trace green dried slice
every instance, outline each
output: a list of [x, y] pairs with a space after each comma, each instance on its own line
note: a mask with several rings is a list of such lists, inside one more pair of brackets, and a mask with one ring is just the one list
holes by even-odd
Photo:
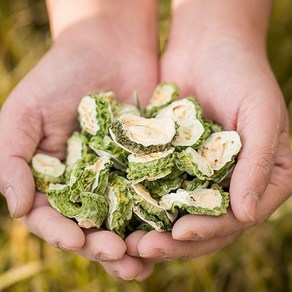
[[204, 123], [202, 123], [199, 119], [191, 118], [193, 119], [178, 121], [177, 123], [179, 127], [178, 126], [177, 134], [174, 139], [172, 143], [173, 146], [178, 147], [186, 147], [190, 146], [194, 148], [195, 148], [201, 145], [206, 138], [210, 135], [210, 131], [209, 127], [204, 127]]
[[101, 158], [96, 157], [95, 161], [85, 162], [81, 160], [80, 162], [76, 164], [72, 171], [70, 179], [70, 186], [71, 186], [70, 190], [71, 194], [70, 199], [72, 202], [76, 202], [80, 201], [80, 194], [83, 192], [94, 192], [99, 194], [103, 194], [107, 186], [108, 182], [109, 169], [112, 164], [108, 157], [99, 157]]
[[81, 174], [81, 172], [80, 172], [84, 167], [93, 163], [97, 160], [98, 157], [94, 154], [90, 153], [85, 155], [78, 160], [72, 165], [71, 166], [66, 168], [65, 175], [65, 183], [72, 185], [74, 183], [78, 180]]
[[80, 159], [88, 153], [88, 140], [82, 133], [78, 132], [74, 132], [71, 137], [67, 140], [67, 150], [66, 165], [67, 167], [71, 167]]
[[135, 116], [127, 116], [114, 122], [112, 126], [109, 131], [112, 138], [115, 142], [123, 148], [132, 153], [147, 154], [157, 152], [161, 152], [170, 148], [171, 147], [171, 143], [176, 133], [176, 129], [174, 121], [170, 118], [165, 118], [157, 119], [153, 118], [149, 119], [141, 117]]
[[174, 211], [176, 209], [186, 210], [189, 214], [213, 215], [217, 216], [226, 213], [229, 203], [229, 194], [223, 191], [221, 187], [217, 185], [213, 185], [211, 189], [196, 189], [192, 191], [188, 191], [180, 189], [175, 193], [171, 193], [163, 196], [159, 202], [159, 205], [166, 210], [170, 210]]
[[130, 219], [131, 219], [132, 215], [133, 202], [132, 195], [128, 180], [120, 176], [114, 174], [110, 176], [110, 182], [108, 187], [105, 193], [105, 197], [109, 206], [109, 210], [107, 219], [105, 223], [107, 228], [112, 231], [113, 231], [123, 238], [124, 238], [125, 234], [125, 228], [128, 224]]
[[108, 136], [103, 137], [95, 136], [97, 137], [92, 137], [89, 143], [89, 147], [99, 156], [101, 157], [106, 156], [112, 159], [116, 168], [125, 171], [128, 162], [127, 158], [129, 154], [126, 150], [122, 148], [117, 144]]
[[234, 167], [234, 161], [230, 161], [221, 169], [217, 171], [215, 171], [213, 176], [212, 177], [212, 181], [213, 181], [217, 183], [221, 182], [233, 171]]
[[32, 159], [31, 164], [32, 171], [35, 181], [36, 189], [42, 192], [46, 192], [48, 187], [50, 183], [61, 183], [64, 177], [65, 167], [58, 158], [53, 157], [45, 154], [37, 153], [39, 154], [34, 155]]
[[103, 195], [95, 194], [97, 193], [87, 192], [82, 192], [80, 195], [81, 200], [82, 204], [80, 211], [80, 212], [75, 218], [77, 221], [79, 226], [85, 228], [89, 228], [93, 227], [100, 228], [107, 216], [108, 212], [108, 205]]
[[133, 200], [134, 202], [133, 211], [139, 219], [148, 224], [156, 230], [159, 231], [167, 231], [171, 230], [172, 224], [176, 218], [177, 213], [171, 213], [166, 211], [159, 206], [156, 200], [152, 198], [148, 191], [140, 184], [131, 184], [133, 191], [134, 189]]
[[190, 147], [187, 148], [181, 152], [176, 154], [175, 162], [178, 168], [182, 171], [186, 171], [189, 175], [197, 177], [202, 180], [207, 180], [205, 179], [211, 180], [211, 178], [214, 173], [214, 171], [210, 164], [208, 160], [200, 155], [197, 151]]
[[102, 194], [104, 193], [106, 188], [107, 188], [108, 182], [109, 171], [111, 166], [112, 166], [112, 163], [108, 157], [100, 157], [94, 164], [86, 167], [84, 173], [88, 171], [94, 174], [94, 179], [93, 183], [91, 187], [91, 192]]
[[172, 118], [175, 122], [186, 120], [197, 119], [201, 119], [202, 113], [202, 111], [200, 107], [193, 97], [188, 97], [183, 99], [172, 102], [171, 104], [164, 108], [160, 111], [158, 113], [156, 116], [157, 119], [168, 117]]
[[171, 173], [174, 165], [174, 148], [171, 148], [162, 152], [158, 152], [147, 154], [129, 154], [128, 159], [127, 178], [133, 182], [136, 183], [140, 182], [144, 180], [150, 181], [154, 181], [162, 178], [166, 176]]
[[70, 201], [70, 186], [65, 184], [50, 184], [47, 193], [48, 199], [52, 207], [65, 216], [69, 218], [73, 218], [79, 214], [81, 204], [77, 203], [74, 203]]
[[108, 134], [108, 130], [111, 125], [112, 121], [112, 113], [110, 103], [102, 94], [98, 95], [90, 94], [90, 95], [83, 97], [78, 107], [79, 119], [81, 128], [87, 133], [94, 136], [98, 134], [98, 135], [103, 136]]
[[144, 110], [142, 108], [140, 100], [138, 95], [136, 91], [134, 91], [133, 94], [133, 99], [135, 106], [137, 109], [139, 113], [139, 116], [143, 116], [144, 112]]
[[223, 130], [223, 127], [215, 122], [213, 121], [208, 120], [204, 122], [210, 125], [209, 126], [209, 127], [211, 131], [211, 133], [220, 132], [224, 131]]
[[177, 189], [181, 186], [184, 181], [184, 177], [182, 176], [176, 176], [172, 177], [171, 174], [170, 175], [155, 181], [143, 181], [140, 183], [144, 186], [154, 199], [158, 199], [172, 191]]
[[77, 221], [79, 226], [86, 228], [96, 227], [99, 228], [103, 223], [107, 215], [108, 211], [108, 207], [107, 203], [102, 195], [97, 194], [88, 192], [82, 192], [80, 195], [80, 203], [74, 203], [70, 201], [70, 185], [50, 184], [48, 192], [48, 199], [52, 207], [65, 216], [69, 218], [75, 218]]
[[[153, 227], [151, 227], [156, 225], [155, 222], [151, 222], [152, 225], [152, 226], [149, 223], [143, 222], [140, 221], [140, 223], [136, 228], [135, 230], [137, 231], [138, 230], [146, 231], [148, 232], [154, 230], [156, 229]], [[139, 218], [141, 217], [143, 218], [142, 214], [140, 217], [137, 215], [136, 216], [141, 220], [143, 220]], [[159, 228], [159, 226], [156, 226], [156, 228]], [[140, 210], [136, 211], [139, 212], [139, 211]]]
[[197, 189], [206, 189], [208, 187], [209, 183], [209, 181], [203, 181], [197, 178], [196, 178], [191, 181], [187, 182], [187, 181], [184, 182], [184, 186], [183, 188], [187, 191], [193, 191]]
[[83, 189], [89, 190], [90, 186], [92, 183], [92, 181], [85, 181], [81, 180], [81, 178], [86, 167], [94, 163], [95, 163], [98, 158], [96, 155], [91, 154], [87, 154], [77, 161], [76, 161], [74, 165], [66, 170], [66, 181], [70, 186], [71, 200], [73, 200], [73, 202], [78, 201], [80, 193], [85, 190]]
[[116, 102], [117, 104], [117, 99], [116, 94], [112, 91], [102, 91], [98, 93], [98, 97], [101, 98], [102, 98], [108, 102], [111, 106], [115, 104]]
[[164, 108], [172, 102], [177, 98], [179, 94], [179, 90], [178, 86], [174, 83], [160, 83], [156, 88], [151, 97], [149, 103], [146, 107], [145, 117], [154, 117], [157, 113], [159, 111]]

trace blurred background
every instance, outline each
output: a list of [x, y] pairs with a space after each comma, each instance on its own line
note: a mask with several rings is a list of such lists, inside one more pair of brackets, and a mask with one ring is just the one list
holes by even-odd
[[[53, 248], [29, 233], [20, 221], [9, 218], [5, 201], [0, 195], [0, 291], [24, 292], [29, 291], [128, 291], [245, 291], [292, 291], [292, 232], [291, 228], [292, 208], [292, 203], [291, 199], [281, 206], [271, 217], [268, 221], [246, 232], [243, 236], [230, 246], [216, 253], [192, 260], [169, 262], [157, 265], [154, 272], [150, 278], [141, 283], [133, 281], [127, 282], [113, 278], [107, 275], [99, 264]], [[49, 47], [51, 43], [47, 16], [44, 0], [0, 0], [0, 106], [14, 86], [34, 65]], [[268, 39], [268, 52], [272, 67], [283, 91], [291, 120], [292, 114], [292, 0], [277, 0], [275, 4]], [[165, 46], [169, 24], [170, 0], [159, 0], [159, 39], [161, 51]]]

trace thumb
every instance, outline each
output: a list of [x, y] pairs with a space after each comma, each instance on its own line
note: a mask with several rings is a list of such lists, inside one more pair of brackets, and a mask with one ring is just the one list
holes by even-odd
[[231, 205], [234, 215], [242, 222], [256, 221], [257, 207], [258, 203], [266, 189], [269, 183], [275, 160], [280, 130], [281, 120], [279, 103], [269, 103], [257, 105], [256, 102], [246, 101], [245, 105], [239, 110], [238, 115], [237, 130], [242, 138], [243, 146], [242, 150], [232, 176], [230, 188], [230, 195]]
[[11, 96], [2, 107], [0, 115], [0, 166], [0, 191], [6, 199], [9, 211], [12, 217], [21, 217], [29, 212], [32, 206], [35, 191], [34, 180], [30, 168], [28, 164], [39, 142], [41, 130], [41, 121], [34, 107], [28, 100], [17, 98]]

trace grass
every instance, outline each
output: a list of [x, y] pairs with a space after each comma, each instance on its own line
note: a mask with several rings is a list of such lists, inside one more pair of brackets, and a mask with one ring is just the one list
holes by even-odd
[[[157, 265], [152, 276], [141, 284], [135, 281], [127, 282], [109, 277], [98, 264], [66, 252], [55, 249], [29, 233], [19, 220], [12, 220], [8, 215], [5, 201], [1, 196], [0, 201], [0, 291], [24, 292], [29, 291], [72, 291], [76, 292], [97, 291], [128, 291], [132, 292], [147, 291], [259, 291], [292, 291], [292, 234], [291, 230], [292, 204], [291, 200], [282, 205], [268, 221], [248, 231], [232, 245], [223, 249], [219, 252], [192, 260], [168, 262]], [[1, 0], [0, 5], [0, 104], [6, 98], [10, 91], [50, 46], [50, 38], [47, 17], [43, 1], [37, 0]], [[290, 0], [282, 0], [277, 2], [274, 11], [268, 41], [268, 52], [274, 72], [284, 93], [288, 109], [292, 118], [292, 107], [291, 103], [292, 91], [292, 8]], [[169, 1], [160, 1], [160, 20], [159, 24], [160, 32], [160, 47], [163, 48], [166, 42], [169, 23]]]

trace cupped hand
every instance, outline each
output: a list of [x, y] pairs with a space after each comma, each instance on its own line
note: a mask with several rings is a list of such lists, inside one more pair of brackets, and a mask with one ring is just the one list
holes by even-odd
[[216, 251], [234, 241], [245, 229], [261, 222], [270, 216], [284, 201], [288, 199], [292, 191], [292, 155], [289, 145], [288, 118], [282, 94], [269, 65], [262, 42], [254, 35], [245, 36], [236, 32], [228, 34], [226, 30], [203, 31], [199, 32], [188, 23], [189, 27], [179, 28], [186, 19], [181, 18], [175, 22], [167, 49], [161, 60], [161, 81], [175, 81], [181, 89], [181, 97], [188, 95], [194, 95], [202, 106], [205, 116], [219, 123], [227, 130], [236, 130], [242, 139], [243, 147], [232, 176], [230, 187], [230, 208], [227, 214], [219, 217], [190, 215], [184, 216], [176, 222], [171, 233], [161, 233], [153, 231], [146, 234], [142, 232], [132, 234], [127, 240], [128, 254], [158, 261], [168, 259], [191, 258]]
[[[13, 217], [24, 217], [24, 221], [31, 231], [54, 246], [69, 250], [92, 260], [101, 261], [106, 270], [111, 274], [127, 279], [137, 277], [141, 279], [150, 272], [152, 266], [125, 254], [126, 246], [123, 240], [112, 232], [106, 231], [83, 230], [77, 224], [61, 215], [55, 210], [51, 208], [45, 195], [40, 193], [35, 193], [35, 187], [29, 164], [34, 153], [41, 152], [63, 159], [65, 158], [66, 140], [77, 127], [77, 109], [80, 98], [90, 92], [97, 92], [103, 90], [111, 90], [115, 91], [119, 99], [125, 102], [132, 102], [131, 98], [133, 89], [137, 91], [142, 101], [151, 94], [157, 83], [157, 66], [155, 40], [155, 35], [145, 40], [142, 36], [130, 39], [131, 31], [124, 35], [121, 31], [132, 30], [125, 24], [118, 22], [123, 20], [111, 21], [105, 17], [100, 20], [93, 34], [88, 33], [87, 26], [91, 27], [86, 21], [68, 29], [63, 33], [49, 51], [35, 67], [18, 85], [7, 99], [0, 112], [0, 166], [1, 170], [0, 179], [0, 189], [7, 200], [9, 211]], [[125, 37], [129, 38], [126, 42]]]

